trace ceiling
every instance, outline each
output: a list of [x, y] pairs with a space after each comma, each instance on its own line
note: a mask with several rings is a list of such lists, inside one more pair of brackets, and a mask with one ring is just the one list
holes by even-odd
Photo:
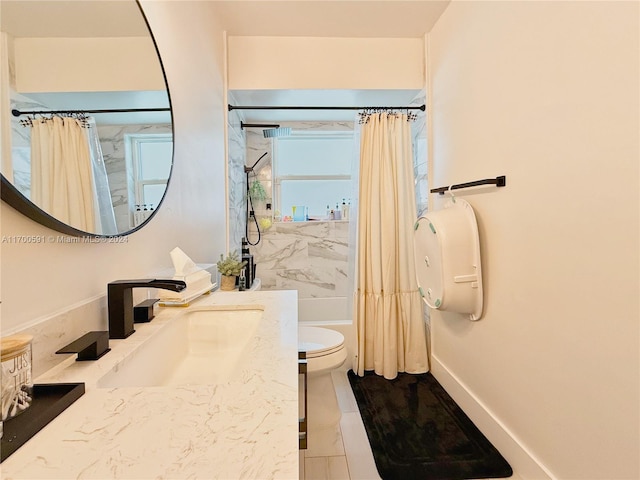
[[[389, 0], [379, 1], [357, 0], [206, 0], [195, 2], [184, 0], [172, 0], [207, 8], [228, 35], [341, 37], [405, 37], [421, 38], [428, 33], [451, 0]], [[127, 0], [2, 0], [0, 16], [2, 29], [17, 37], [44, 36], [84, 37], [97, 36], [138, 36], [147, 34], [147, 28], [135, 2]], [[411, 90], [263, 90], [259, 91], [234, 91], [229, 102], [238, 105], [321, 105], [344, 106], [408, 106], [419, 92]], [[246, 110], [242, 113], [246, 121], [345, 120], [353, 120], [354, 111], [338, 111], [322, 112], [274, 110], [265, 111]]]

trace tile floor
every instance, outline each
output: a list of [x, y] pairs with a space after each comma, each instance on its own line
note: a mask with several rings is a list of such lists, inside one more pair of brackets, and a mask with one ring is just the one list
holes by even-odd
[[[331, 375], [341, 413], [340, 424], [332, 428], [314, 428], [309, 425], [308, 438], [308, 449], [300, 451], [300, 470], [299, 479], [304, 480], [380, 480], [376, 467], [373, 456], [359, 411], [347, 377], [346, 370], [335, 370]], [[520, 479], [519, 475], [515, 474], [510, 479]]]
[[363, 424], [345, 370], [337, 370], [332, 373], [332, 378], [341, 414], [340, 424], [333, 427], [325, 427], [319, 428], [310, 424], [308, 434], [308, 449], [300, 451], [300, 480], [380, 480], [374, 461]]

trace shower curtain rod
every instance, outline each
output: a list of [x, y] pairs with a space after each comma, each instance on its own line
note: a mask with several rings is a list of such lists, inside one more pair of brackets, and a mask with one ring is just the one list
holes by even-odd
[[420, 106], [365, 106], [361, 107], [337, 106], [235, 106], [228, 104], [228, 111], [244, 109], [247, 110], [418, 110], [425, 111], [426, 107], [424, 104]]
[[12, 109], [13, 116], [18, 117], [22, 115], [37, 115], [76, 114], [91, 114], [114, 113], [126, 113], [149, 112], [161, 112], [170, 111], [170, 108], [166, 108], [128, 109], [110, 109], [88, 110], [60, 110], [38, 111], [21, 111], [16, 109]]

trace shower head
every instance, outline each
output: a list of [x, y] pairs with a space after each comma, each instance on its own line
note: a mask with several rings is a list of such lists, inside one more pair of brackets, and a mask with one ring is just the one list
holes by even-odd
[[291, 127], [281, 127], [277, 126], [279, 127], [263, 130], [264, 138], [269, 138], [280, 137], [291, 136]]
[[263, 128], [263, 134], [264, 138], [282, 137], [291, 135], [291, 127], [282, 127], [278, 124], [257, 124], [247, 123], [241, 122], [241, 129], [248, 128]]

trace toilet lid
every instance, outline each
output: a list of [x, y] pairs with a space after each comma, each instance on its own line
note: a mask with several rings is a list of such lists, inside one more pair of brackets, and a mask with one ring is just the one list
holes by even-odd
[[334, 330], [318, 327], [307, 327], [303, 326], [298, 328], [298, 349], [306, 353], [307, 359], [330, 354], [343, 348], [344, 344], [344, 336], [340, 333]]

